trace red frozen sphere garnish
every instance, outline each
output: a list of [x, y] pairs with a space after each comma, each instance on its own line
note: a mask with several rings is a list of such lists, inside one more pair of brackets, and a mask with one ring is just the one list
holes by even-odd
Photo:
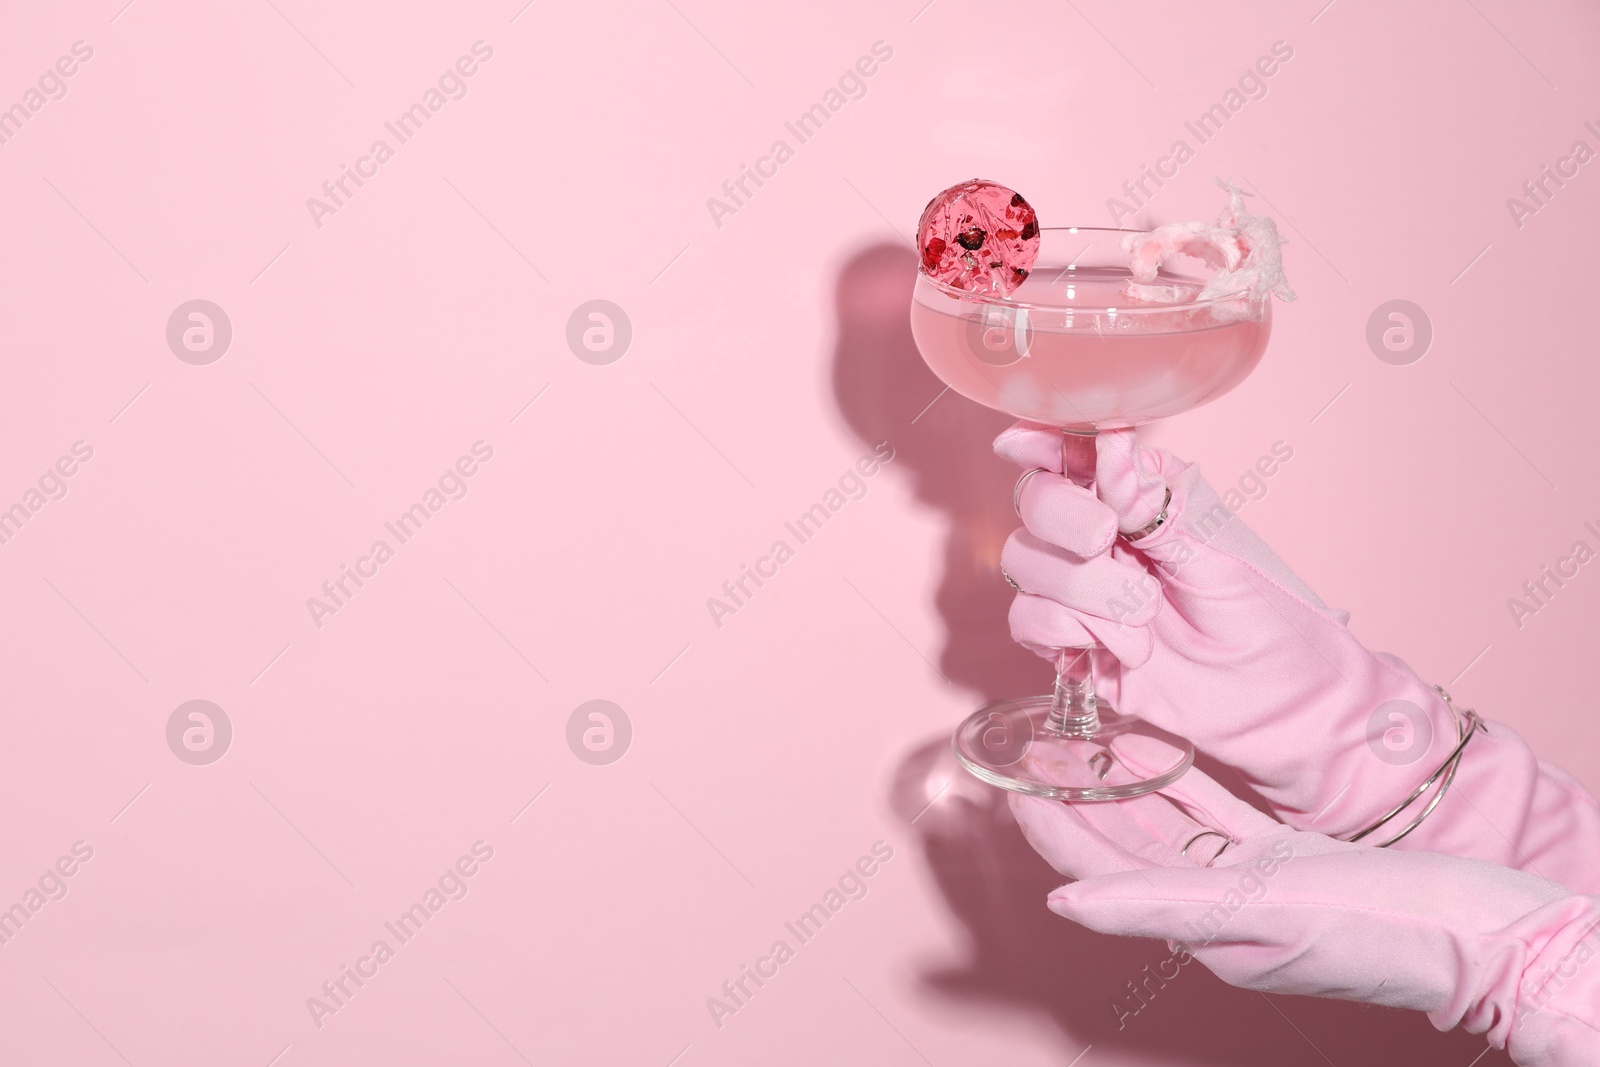
[[1036, 212], [1019, 193], [991, 181], [971, 180], [944, 190], [929, 203], [918, 224], [918, 241], [921, 270], [939, 282], [970, 291], [1009, 295], [1028, 275], [1039, 254], [1040, 238]]

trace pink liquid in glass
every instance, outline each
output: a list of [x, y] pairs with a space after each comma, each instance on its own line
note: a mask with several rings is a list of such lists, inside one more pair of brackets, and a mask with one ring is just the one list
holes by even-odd
[[1159, 284], [1178, 284], [1180, 300], [1172, 303], [1136, 302], [1122, 293], [1130, 273], [1123, 267], [1037, 269], [1007, 300], [954, 290], [919, 274], [911, 312], [912, 335], [927, 364], [953, 389], [980, 404], [1034, 421], [1079, 430], [1124, 428], [1185, 411], [1224, 394], [1245, 378], [1261, 359], [1270, 333], [1270, 306], [1263, 301], [1242, 318], [1243, 298], [1222, 305], [1191, 303], [1201, 284], [1191, 279], [1161, 277]]

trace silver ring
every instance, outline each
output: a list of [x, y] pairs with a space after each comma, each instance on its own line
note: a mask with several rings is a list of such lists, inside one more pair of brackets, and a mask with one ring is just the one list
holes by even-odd
[[1168, 512], [1172, 499], [1172, 493], [1169, 486], [1166, 490], [1163, 505], [1157, 517], [1136, 531], [1121, 534], [1127, 541], [1137, 541], [1155, 532], [1165, 524], [1168, 518]]
[[1029, 478], [1036, 474], [1050, 471], [1046, 468], [1035, 467], [1022, 474], [1014, 487], [1013, 498], [1014, 509], [1020, 519], [1020, 497], [1022, 490]]
[[1001, 573], [1006, 582], [1016, 591], [1019, 593], [1023, 592], [1018, 584], [1011, 577], [1005, 569], [1001, 567]]
[[1215, 836], [1222, 837], [1226, 842], [1223, 849], [1219, 849], [1217, 855], [1221, 854], [1232, 841], [1227, 835], [1218, 831], [1207, 829], [1190, 838], [1180, 851], [1180, 857], [1186, 856], [1188, 849], [1197, 841], [1207, 836]]

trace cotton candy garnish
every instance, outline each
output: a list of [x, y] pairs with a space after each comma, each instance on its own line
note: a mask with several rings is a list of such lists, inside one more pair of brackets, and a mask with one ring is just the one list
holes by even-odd
[[[1219, 305], [1215, 311], [1224, 317], [1244, 317], [1271, 293], [1288, 302], [1297, 298], [1284, 276], [1281, 251], [1282, 240], [1273, 219], [1253, 215], [1244, 208], [1243, 193], [1235, 184], [1218, 178], [1217, 183], [1229, 192], [1229, 202], [1214, 226], [1198, 221], [1168, 223], [1146, 233], [1128, 235], [1122, 239], [1122, 249], [1130, 254], [1132, 277], [1124, 290], [1132, 300], [1170, 303], [1201, 302], [1232, 294], [1247, 298], [1244, 307]], [[1219, 272], [1192, 298], [1192, 287], [1154, 284], [1163, 261], [1176, 253], [1196, 258]]]

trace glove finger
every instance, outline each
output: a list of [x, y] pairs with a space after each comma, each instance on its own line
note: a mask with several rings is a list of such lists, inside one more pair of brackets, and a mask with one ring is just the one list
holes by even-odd
[[[1060, 873], [1078, 879], [1131, 870], [1189, 864], [1179, 851], [1184, 843], [1204, 829], [1158, 793], [1114, 802], [1070, 803], [1011, 793], [1011, 809], [1032, 847]], [[1062, 785], [1091, 785], [1099, 779], [1083, 757], [1069, 747], [1051, 743], [1031, 746], [1027, 759], [1029, 768], [1049, 781]]]
[[1063, 469], [1062, 433], [1059, 428], [1051, 428], [1024, 420], [1016, 423], [1000, 434], [992, 444], [996, 454], [1024, 469], [1042, 468], [1059, 475]]
[[[1096, 809], [1121, 807], [1116, 803], [1069, 803], [1016, 793], [1009, 798], [1012, 811], [1031, 846], [1060, 874], [1073, 879], [1096, 879], [1104, 876], [1183, 863], [1169, 845], [1151, 835], [1149, 829], [1123, 811], [1102, 814]], [[1167, 813], [1181, 815], [1174, 806], [1157, 798]]]
[[1184, 867], [1105, 874], [1059, 887], [1048, 896], [1048, 905], [1053, 912], [1098, 932], [1121, 936], [1154, 938], [1194, 945], [1210, 944], [1226, 929], [1229, 941], [1245, 937], [1275, 939], [1272, 918], [1246, 925], [1238, 916], [1250, 912], [1249, 901], [1259, 899], [1267, 884], [1260, 876], [1242, 879], [1239, 870], [1225, 867], [1203, 868]]
[[1034, 650], [1050, 650], [1052, 660], [1055, 652], [1063, 648], [1084, 648], [1096, 643], [1096, 637], [1083, 623], [1078, 614], [1049, 598], [1019, 592], [1014, 598], [1009, 613], [1010, 630], [1014, 641]]
[[1138, 667], [1147, 662], [1153, 651], [1153, 638], [1147, 628], [1125, 625], [1079, 613], [1047, 597], [1019, 593], [1013, 600], [1009, 615], [1011, 633], [1014, 641], [1052, 660], [1059, 649], [1088, 647], [1097, 644], [1105, 648], [1125, 667]]
[[1084, 558], [1043, 540], [1024, 528], [1012, 532], [1002, 550], [1001, 565], [1022, 592], [1048, 597], [1079, 612], [1129, 626], [1141, 626], [1154, 617], [1161, 603], [1159, 579], [1126, 560], [1107, 555]]
[[1061, 475], [1046, 471], [1027, 478], [1018, 498], [1018, 511], [1027, 529], [1040, 539], [1082, 557], [1100, 556], [1110, 548], [1117, 534], [1118, 516], [1092, 493]]
[[1008, 798], [1012, 813], [1030, 846], [1060, 874], [1073, 879], [1092, 878], [1131, 870], [1141, 865], [1121, 845], [1085, 824], [1075, 805], [1019, 793], [1011, 793]]
[[[1120, 527], [1125, 533], [1141, 530], [1161, 514], [1169, 487], [1157, 455], [1139, 444], [1136, 430], [1103, 431], [1097, 438], [1096, 487], [1099, 497], [1118, 515]], [[1169, 512], [1169, 521], [1176, 517]]]
[[1119, 801], [1077, 804], [1082, 822], [1107, 838], [1119, 842], [1124, 850], [1148, 867], [1205, 867], [1226, 843], [1159, 792]]
[[[1183, 776], [1160, 792], [1181, 805], [1204, 826], [1224, 833], [1235, 843], [1265, 834], [1286, 829], [1283, 825], [1241, 800], [1199, 769], [1191, 767]], [[1130, 734], [1115, 738], [1111, 746], [1117, 757], [1132, 770], [1147, 775], [1154, 775], [1172, 766], [1179, 753], [1176, 748], [1157, 738], [1144, 735]], [[1206, 839], [1207, 850], [1215, 839]], [[1219, 841], [1216, 851], [1222, 851]]]

